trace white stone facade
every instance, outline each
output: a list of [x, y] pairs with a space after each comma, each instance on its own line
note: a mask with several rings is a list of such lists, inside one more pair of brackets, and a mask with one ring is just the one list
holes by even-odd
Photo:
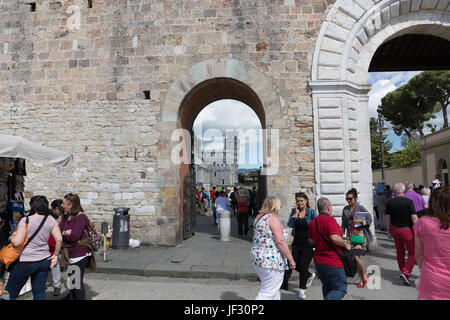
[[194, 151], [196, 155], [196, 159], [199, 163], [195, 165], [196, 175], [196, 183], [199, 184], [222, 185], [228, 186], [238, 184], [238, 178], [239, 146], [239, 132], [234, 130], [227, 130], [224, 142], [224, 149], [220, 150], [210, 150], [206, 147], [202, 146], [201, 140], [194, 136]]
[[[73, 153], [74, 159], [64, 170], [28, 161], [26, 182], [27, 197], [43, 193], [51, 199], [63, 197], [66, 192], [79, 192], [84, 207], [95, 223], [112, 220], [113, 207], [124, 206], [131, 208], [131, 237], [140, 239], [142, 244], [175, 245], [180, 241], [183, 221], [182, 178], [187, 170], [171, 160], [181, 139], [172, 136], [176, 129], [192, 130], [180, 115], [189, 100], [195, 107], [185, 113], [192, 116], [207, 104], [220, 99], [237, 99], [255, 109], [263, 129], [270, 129], [277, 139], [264, 141], [264, 148], [267, 194], [281, 197], [284, 209], [280, 218], [285, 225], [296, 191], [305, 190], [313, 204], [319, 195], [329, 197], [335, 206], [335, 216], [339, 218], [347, 189], [355, 186], [360, 192], [360, 202], [371, 209], [371, 181], [369, 132], [367, 71], [373, 54], [382, 43], [404, 33], [430, 34], [449, 40], [449, 0], [355, 0], [273, 1], [183, 0], [177, 1], [151, 0], [96, 0], [92, 8], [80, 7], [80, 28], [71, 28], [68, 7], [85, 3], [81, 1], [63, 0], [56, 2], [38, 1], [34, 13], [24, 1], [0, 0], [0, 129], [2, 133], [13, 134]], [[214, 93], [204, 105], [197, 105], [191, 95], [210, 83]]]
[[450, 5], [448, 0], [338, 0], [330, 10], [322, 26], [315, 48], [310, 85], [314, 114], [315, 160], [316, 166], [316, 196], [330, 198], [335, 205], [334, 213], [338, 218], [345, 203], [343, 194], [353, 186], [360, 192], [359, 201], [366, 205], [366, 209], [372, 209], [372, 184], [368, 103], [368, 93], [371, 87], [366, 85], [369, 65], [376, 50], [382, 43], [403, 34], [416, 33], [433, 35], [450, 40]]

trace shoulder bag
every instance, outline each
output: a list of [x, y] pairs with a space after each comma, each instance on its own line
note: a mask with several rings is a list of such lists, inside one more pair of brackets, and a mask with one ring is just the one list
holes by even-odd
[[10, 265], [17, 261], [23, 251], [27, 245], [31, 242], [41, 229], [46, 221], [48, 216], [46, 215], [41, 222], [38, 228], [34, 233], [29, 239], [27, 238], [29, 219], [28, 215], [26, 218], [26, 233], [24, 242], [21, 246], [15, 247], [10, 243], [4, 247], [0, 250], [0, 262], [6, 265], [6, 269], [9, 270]]
[[318, 229], [317, 217], [315, 221], [316, 227], [318, 232], [321, 237], [334, 252], [338, 255], [344, 266], [345, 272], [347, 277], [354, 277], [357, 271], [357, 264], [355, 256], [353, 250], [348, 250], [344, 249], [343, 254], [340, 254], [323, 236], [320, 232], [319, 227]]

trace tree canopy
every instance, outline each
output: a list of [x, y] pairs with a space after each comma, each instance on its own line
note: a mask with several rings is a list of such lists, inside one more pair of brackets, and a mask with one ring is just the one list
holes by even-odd
[[426, 97], [433, 103], [437, 103], [439, 107], [443, 114], [443, 121], [444, 119], [443, 128], [449, 127], [448, 126], [447, 108], [450, 102], [450, 71], [447, 70], [443, 71], [425, 71], [417, 75], [410, 80], [409, 83], [416, 92], [420, 95]]
[[381, 111], [382, 115], [392, 124], [395, 133], [400, 136], [404, 132], [411, 141], [416, 131], [421, 135], [419, 136], [424, 136], [423, 129], [425, 122], [436, 117], [433, 115], [436, 102], [431, 99], [415, 87], [408, 82], [408, 83], [387, 94], [386, 96], [382, 98]]
[[[442, 110], [444, 122], [443, 127], [448, 127], [447, 108], [450, 102], [450, 71], [425, 71], [410, 79], [408, 83], [387, 94], [382, 100], [381, 111], [386, 120], [390, 121], [393, 126], [394, 131], [397, 135], [406, 134], [411, 141], [416, 133], [424, 137], [423, 129], [426, 122], [437, 117], [433, 114]], [[431, 129], [436, 129], [432, 125], [426, 124]]]

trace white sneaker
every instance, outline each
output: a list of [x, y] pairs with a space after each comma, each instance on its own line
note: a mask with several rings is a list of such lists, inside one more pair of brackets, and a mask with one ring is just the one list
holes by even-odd
[[315, 279], [316, 275], [314, 272], [313, 272], [309, 278], [308, 279], [306, 284], [306, 288], [308, 288], [312, 285], [312, 281]]
[[298, 298], [300, 299], [304, 299], [306, 298], [305, 291], [307, 290], [299, 289]]

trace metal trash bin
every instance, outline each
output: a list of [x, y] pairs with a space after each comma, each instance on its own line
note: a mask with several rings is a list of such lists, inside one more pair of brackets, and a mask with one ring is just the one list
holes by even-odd
[[112, 245], [112, 249], [116, 249], [121, 250], [127, 249], [129, 245], [130, 229], [130, 217], [128, 212], [131, 208], [119, 207], [114, 209], [115, 213], [113, 219], [113, 226]]

